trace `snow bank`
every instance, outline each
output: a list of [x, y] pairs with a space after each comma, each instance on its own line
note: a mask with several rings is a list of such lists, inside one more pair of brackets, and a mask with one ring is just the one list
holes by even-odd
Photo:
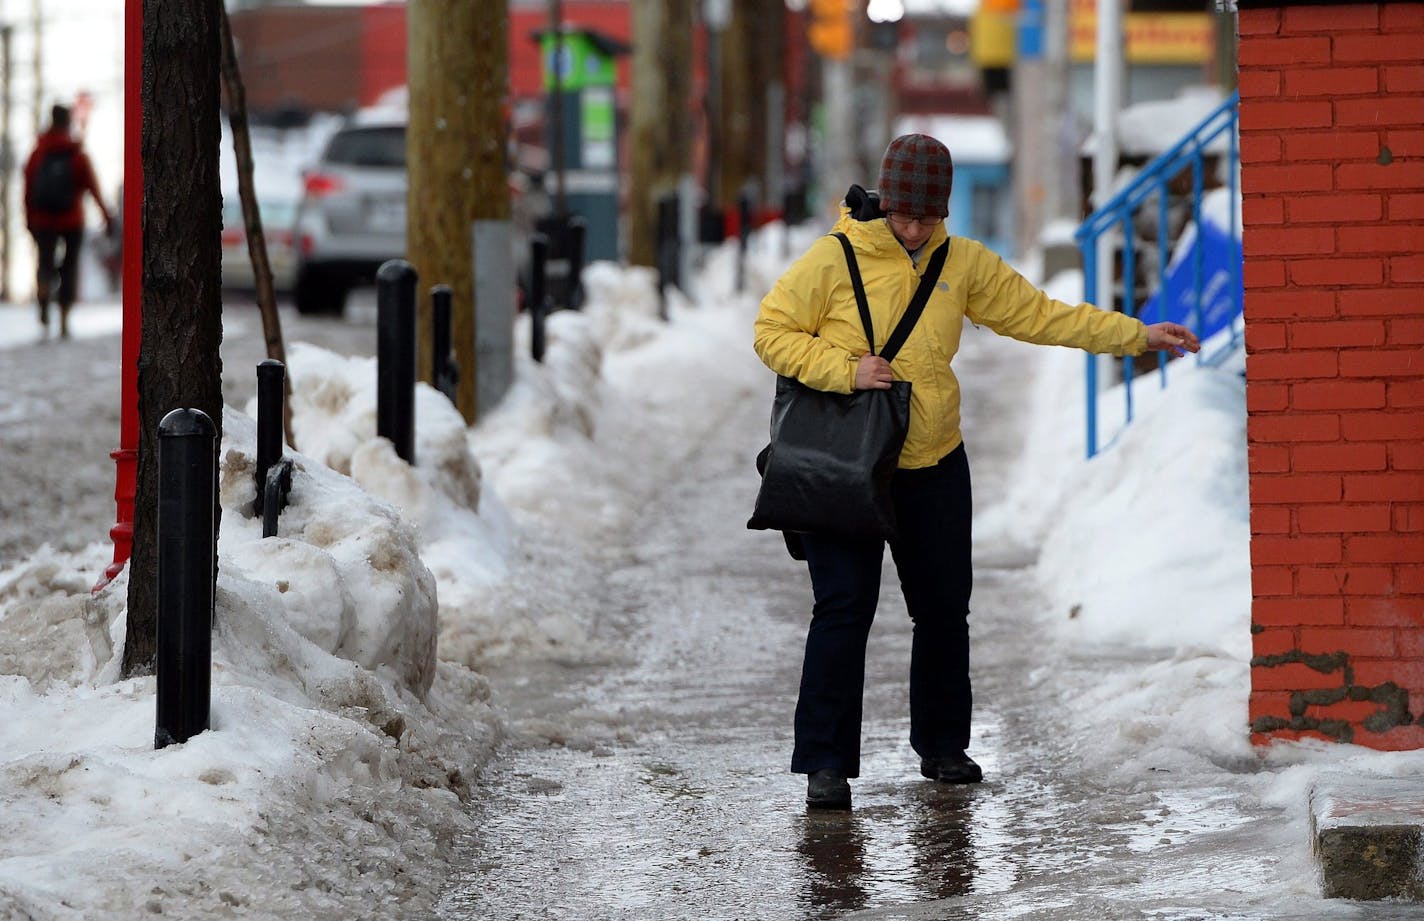
[[164, 911], [215, 915], [259, 907], [273, 916], [360, 914], [376, 899], [427, 900], [444, 875], [439, 860], [466, 824], [459, 806], [498, 732], [483, 679], [457, 664], [435, 661], [436, 581], [420, 559], [417, 530], [392, 507], [312, 458], [296, 455], [292, 495], [277, 537], [264, 540], [252, 515], [255, 425], [231, 409], [225, 414], [220, 476], [221, 526], [213, 653], [211, 728], [185, 743], [154, 752], [154, 678], [118, 679], [125, 627], [126, 573], [92, 597], [87, 586], [103, 559], [40, 555], [0, 578], [0, 692], [7, 718], [0, 730], [0, 802], [0, 915], [7, 917], [126, 917]]
[[[1250, 642], [1249, 505], [1246, 480], [1244, 383], [1241, 356], [1218, 367], [1201, 366], [1191, 357], [1169, 363], [1167, 389], [1156, 372], [1134, 379], [1134, 422], [1092, 460], [1085, 460], [1084, 355], [1069, 349], [1034, 349], [1030, 357], [1035, 378], [1024, 451], [1005, 501], [976, 517], [976, 540], [1004, 539], [1039, 552], [1035, 576], [1044, 599], [1043, 628], [1054, 642], [1073, 644], [1103, 657], [1103, 676], [1093, 695], [1063, 702], [1078, 736], [1094, 741], [1082, 751], [1086, 762], [1126, 782], [1141, 771], [1239, 766], [1257, 762], [1247, 735]], [[1100, 427], [1111, 435], [1123, 417], [1125, 401], [1121, 383], [1098, 397]], [[1082, 273], [1069, 271], [1045, 286], [1054, 296], [1071, 303], [1081, 299]]]

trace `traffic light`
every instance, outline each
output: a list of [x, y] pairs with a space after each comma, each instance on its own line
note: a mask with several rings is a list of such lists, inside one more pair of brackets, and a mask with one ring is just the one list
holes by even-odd
[[810, 46], [821, 56], [838, 60], [848, 59], [855, 45], [855, 29], [853, 16], [857, 8], [857, 0], [810, 0], [811, 21], [808, 25], [807, 33]]

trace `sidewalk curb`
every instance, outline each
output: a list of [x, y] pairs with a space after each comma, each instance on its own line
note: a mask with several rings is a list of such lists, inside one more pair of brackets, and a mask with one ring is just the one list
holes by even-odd
[[1312, 848], [1321, 872], [1322, 894], [1328, 898], [1363, 900], [1393, 899], [1416, 902], [1424, 901], [1424, 780], [1407, 777], [1369, 777], [1330, 774], [1315, 781], [1309, 792]]

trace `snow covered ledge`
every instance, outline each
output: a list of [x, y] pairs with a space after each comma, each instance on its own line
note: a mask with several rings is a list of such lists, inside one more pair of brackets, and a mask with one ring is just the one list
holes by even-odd
[[1310, 789], [1311, 840], [1320, 869], [1323, 893], [1326, 897], [1360, 900], [1383, 900], [1424, 901], [1424, 781], [1417, 777], [1363, 777], [1357, 774], [1323, 775]]

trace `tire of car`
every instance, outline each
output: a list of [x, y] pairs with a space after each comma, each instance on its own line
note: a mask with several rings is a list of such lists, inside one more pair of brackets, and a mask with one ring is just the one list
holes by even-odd
[[307, 315], [324, 315], [339, 316], [343, 314], [348, 288], [347, 284], [332, 274], [317, 267], [302, 267], [297, 277], [293, 293], [294, 304], [299, 314]]

